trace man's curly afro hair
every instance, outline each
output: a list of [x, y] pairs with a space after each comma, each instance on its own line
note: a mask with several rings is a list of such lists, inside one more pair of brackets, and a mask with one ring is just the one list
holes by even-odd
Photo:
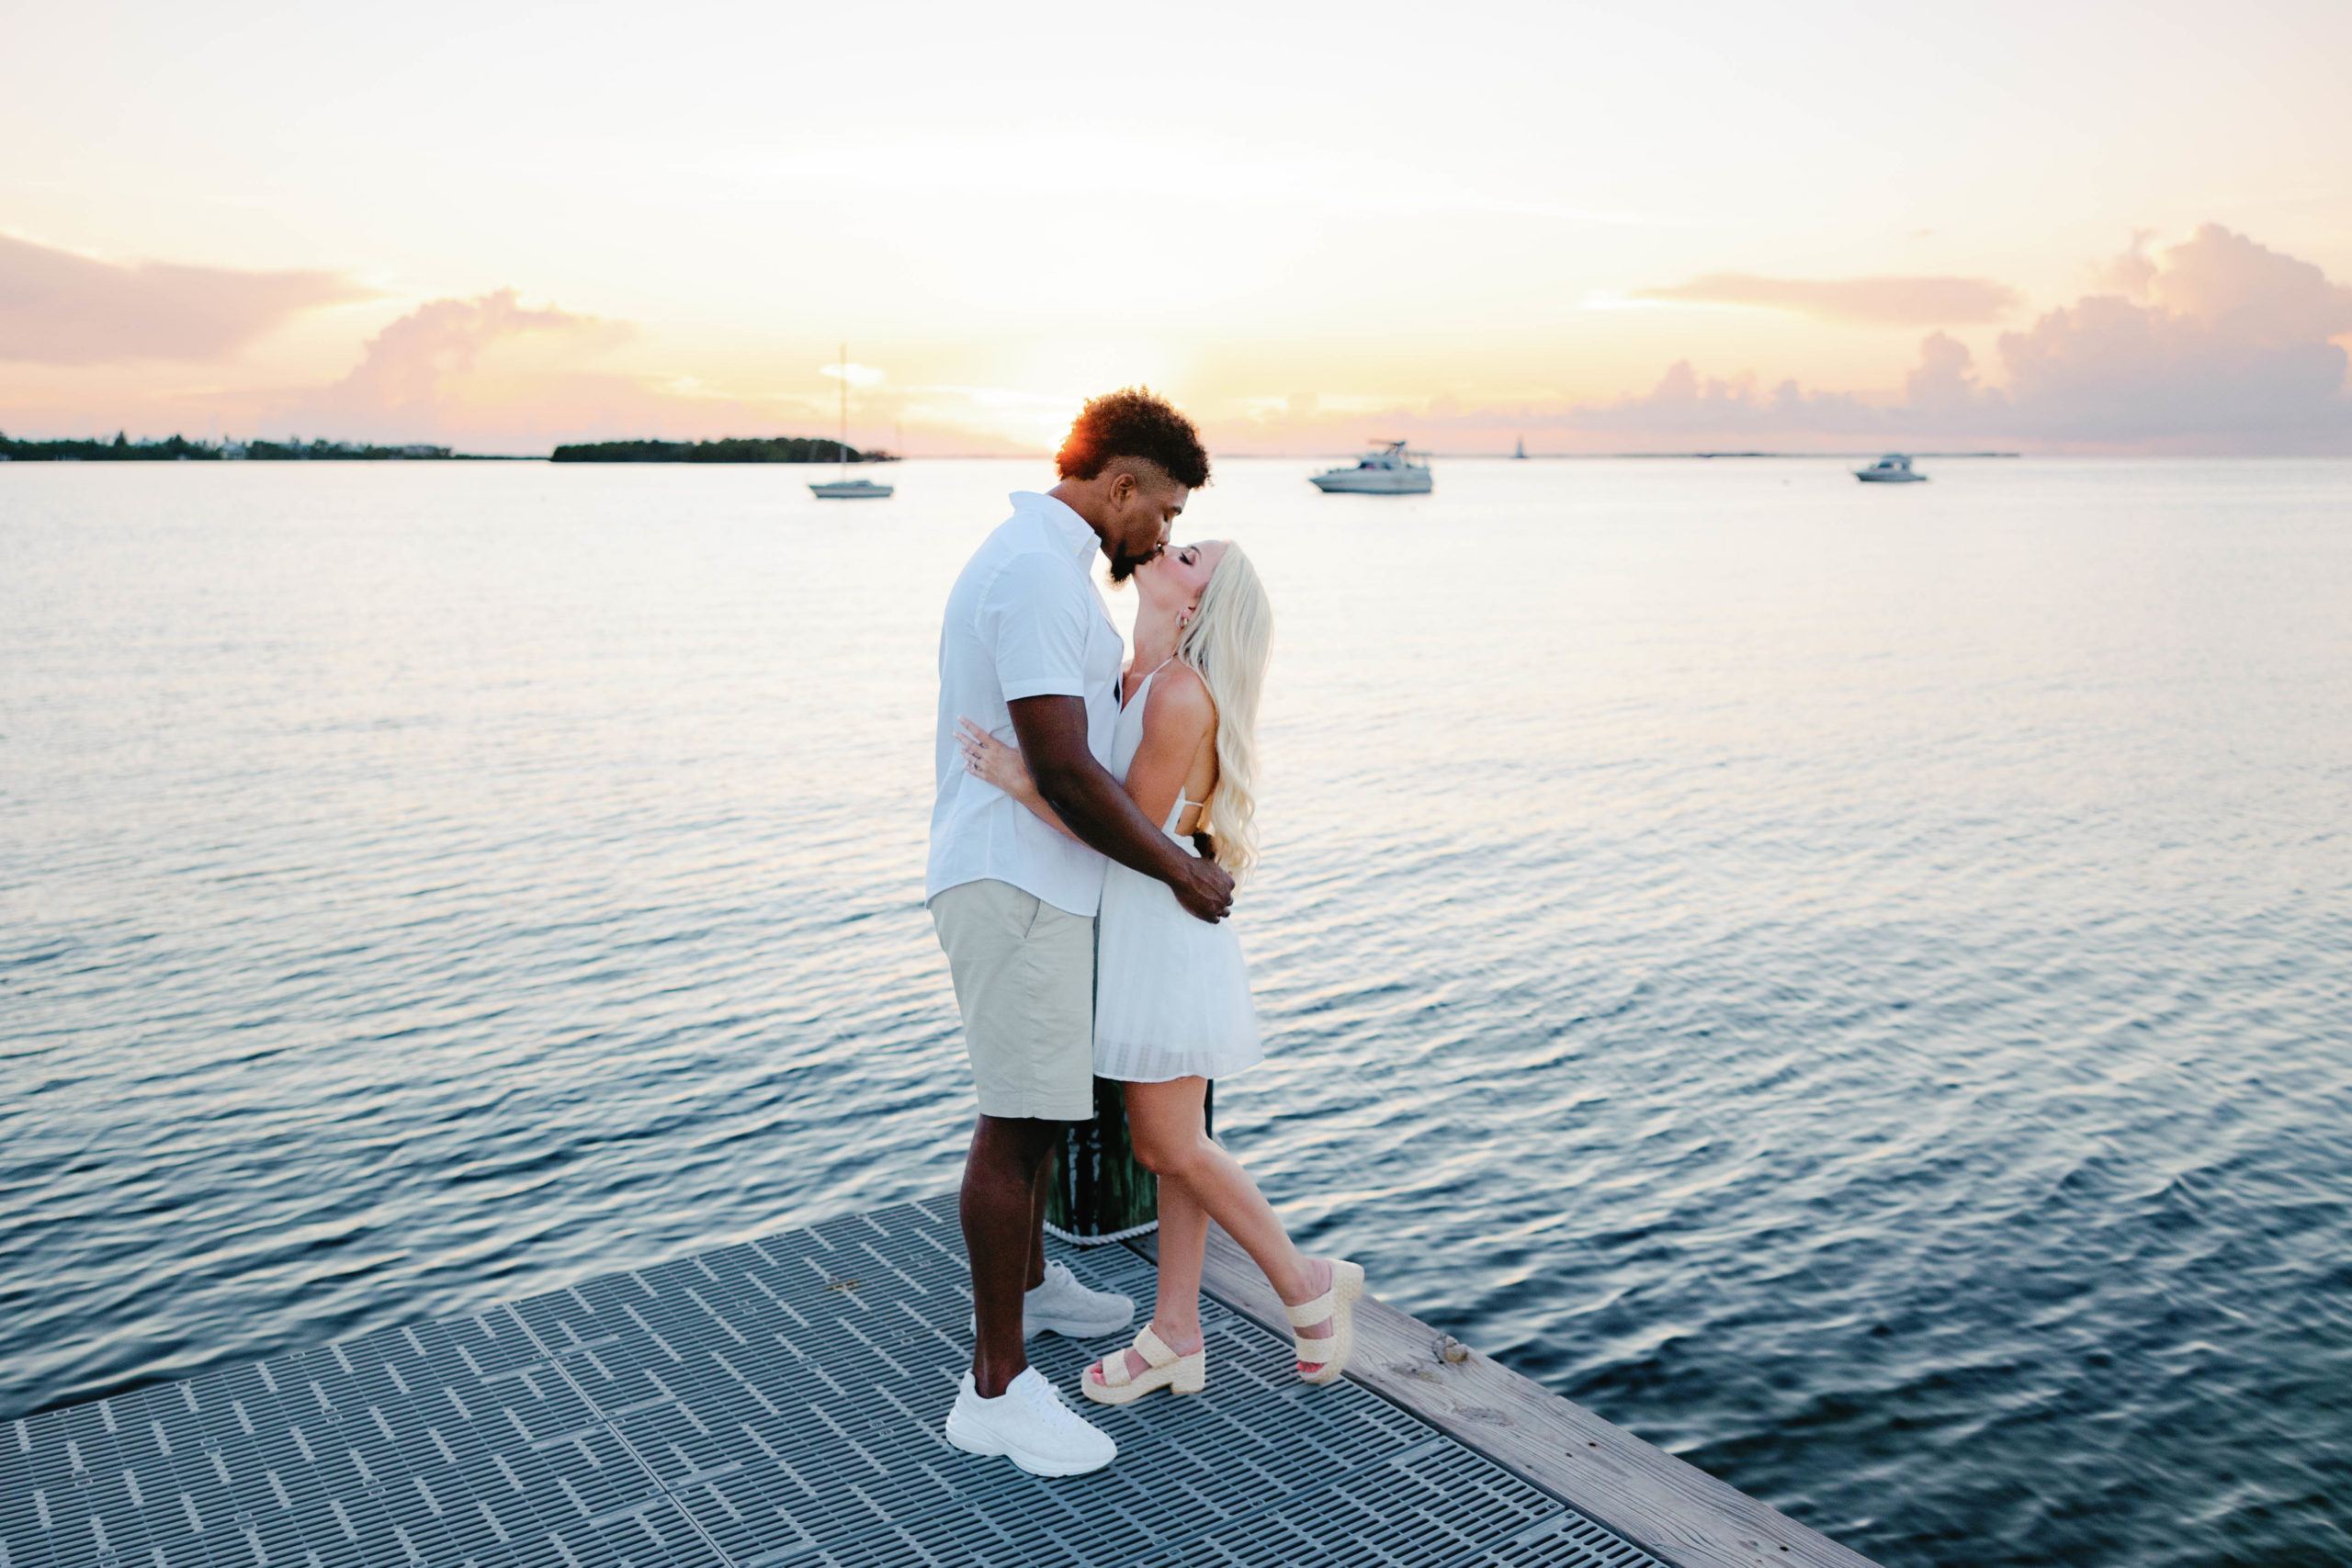
[[1210, 463], [1193, 422], [1162, 398], [1144, 387], [1124, 389], [1090, 399], [1077, 418], [1057, 457], [1059, 474], [1065, 479], [1088, 479], [1097, 478], [1110, 462], [1118, 457], [1140, 458], [1158, 466], [1177, 482], [1193, 491], [1208, 484]]

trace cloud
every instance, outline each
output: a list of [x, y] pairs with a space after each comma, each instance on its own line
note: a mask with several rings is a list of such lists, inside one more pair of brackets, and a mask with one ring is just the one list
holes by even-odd
[[[0, 421], [12, 429], [206, 433], [444, 444], [476, 452], [540, 453], [563, 441], [649, 436], [676, 439], [832, 432], [838, 405], [829, 389], [735, 391], [673, 370], [631, 366], [644, 349], [632, 324], [548, 305], [526, 304], [514, 288], [423, 302], [385, 326], [365, 344], [350, 371], [325, 386], [175, 384], [142, 366], [114, 373], [98, 418], [60, 419], [39, 388], [0, 383]], [[1052, 411], [1041, 416], [1023, 406], [1023, 423], [1065, 425], [1075, 400], [973, 387], [871, 388], [853, 400], [851, 439], [854, 444], [898, 446], [902, 420], [915, 442], [956, 451], [1033, 448], [1036, 442], [1011, 442], [997, 429], [1006, 410], [1025, 398]], [[871, 378], [852, 363], [853, 384]]]
[[1903, 407], [1912, 412], [1930, 416], [1965, 416], [1979, 405], [1983, 393], [1976, 382], [1973, 353], [1962, 344], [1938, 331], [1922, 341], [1920, 363], [1906, 378]]
[[2025, 329], [2001, 333], [1996, 344], [1997, 386], [1984, 382], [1970, 347], [1941, 330], [1928, 335], [1900, 392], [1876, 395], [1808, 391], [1791, 380], [1763, 391], [1753, 376], [1702, 379], [1688, 362], [1672, 366], [1650, 391], [1604, 405], [1568, 408], [1523, 427], [1616, 433], [1643, 442], [1728, 445], [1763, 442], [1992, 442], [2041, 449], [2216, 452], [2352, 451], [2352, 398], [2346, 392], [2346, 350], [2333, 340], [2352, 333], [2352, 288], [2330, 281], [2319, 268], [2210, 222], [2183, 243], [2156, 251], [2144, 232], [2098, 275], [2104, 291], [2044, 312]]
[[1776, 278], [1740, 273], [1717, 273], [1681, 284], [1637, 290], [1635, 298], [1653, 300], [1726, 305], [1785, 310], [1826, 321], [1870, 326], [1965, 325], [1988, 323], [2014, 312], [2022, 303], [2022, 297], [2011, 287], [1990, 279], [1948, 276], [1886, 276], [1838, 279]]
[[2142, 243], [2109, 275], [2140, 296], [2096, 295], [2042, 315], [2029, 330], [2003, 334], [1998, 344], [2015, 429], [2054, 439], [2142, 444], [2195, 441], [2220, 450], [2352, 438], [2352, 402], [2346, 398], [2346, 350], [2329, 340], [2352, 332], [2352, 288], [2330, 282], [2320, 269], [2210, 222], [2149, 264], [2129, 265], [2142, 254]]
[[[1230, 396], [1200, 411], [1217, 451], [1343, 451], [1371, 434], [1404, 435], [1442, 450], [1509, 450], [1516, 435], [1539, 451], [1954, 448], [2171, 452], [2352, 452], [2346, 346], [2352, 346], [2352, 291], [2312, 265], [2210, 223], [2168, 247], [2143, 234], [2100, 272], [2093, 292], [2004, 333], [1929, 331], [1894, 385], [1828, 390], [1747, 373], [1714, 377], [1687, 360], [1669, 367], [1647, 389], [1602, 403], [1529, 387], [1523, 401], [1371, 396], [1352, 388]], [[650, 350], [627, 323], [523, 301], [503, 289], [423, 303], [376, 334], [348, 374], [329, 386], [268, 389], [207, 368], [198, 383], [176, 387], [144, 363], [97, 376], [119, 383], [96, 420], [163, 433], [175, 427], [447, 443], [471, 450], [542, 451], [558, 441], [647, 434], [676, 438], [831, 430], [837, 406], [828, 385], [781, 391], [720, 389], [643, 362]], [[1106, 353], [1091, 349], [1083, 366], [1025, 371], [1022, 385], [883, 381], [853, 400], [853, 441], [936, 451], [1049, 450]], [[51, 384], [86, 398], [84, 360], [9, 376], [0, 403], [12, 426], [58, 423]], [[17, 276], [0, 266], [0, 326], [20, 329], [25, 310]], [[281, 281], [326, 274], [219, 275]]]
[[2206, 223], [2188, 241], [2164, 253], [2161, 266], [2149, 276], [2146, 292], [2160, 304], [2179, 314], [2248, 337], [2274, 343], [2335, 336], [2352, 331], [2352, 288], [2330, 283], [2319, 266], [2292, 258], [2213, 223]]
[[1461, 409], [1445, 400], [1388, 406], [1375, 417], [1268, 399], [1251, 418], [1221, 421], [1212, 430], [1222, 450], [1336, 450], [1375, 428], [1442, 449], [1502, 451], [1522, 435], [1535, 451], [1843, 450], [1932, 446], [2094, 452], [2352, 453], [2352, 396], [2346, 386], [2352, 288], [2329, 280], [2320, 268], [2209, 222], [2182, 243], [2158, 250], [2144, 233], [2098, 275], [2103, 291], [2044, 312], [2026, 328], [2000, 334], [1986, 369], [1968, 344], [1943, 330], [1928, 333], [1900, 388], [1872, 391], [1809, 390], [1792, 378], [1769, 384], [1752, 373], [1708, 378], [1688, 360], [1671, 365], [1647, 390], [1604, 403], [1545, 402]]
[[220, 361], [304, 310], [372, 298], [372, 291], [338, 274], [321, 271], [255, 272], [154, 263], [121, 265], [0, 235], [0, 359], [74, 366], [141, 361]]
[[1702, 378], [1689, 361], [1671, 365], [1649, 392], [1611, 404], [1568, 410], [1556, 423], [1567, 428], [1694, 438], [1733, 435], [1741, 440], [1800, 434], [1869, 432], [1883, 424], [1882, 412], [1851, 393], [1805, 391], [1794, 379], [1784, 380], [1766, 390], [1751, 372], [1729, 378]]
[[[254, 429], [392, 441], [434, 440], [477, 451], [533, 452], [562, 442], [619, 437], [705, 438], [727, 435], [831, 433], [838, 407], [831, 393], [736, 393], [687, 376], [613, 367], [617, 353], [638, 345], [632, 324], [548, 306], [526, 306], [512, 288], [473, 297], [433, 299], [390, 324], [368, 344], [358, 366], [331, 387], [281, 394], [253, 416]], [[989, 434], [989, 389], [911, 387], [893, 391], [869, 390], [854, 400], [851, 438], [854, 444], [897, 445], [896, 423], [911, 420], [950, 437], [950, 450], [1005, 446]], [[885, 379], [880, 371], [851, 362], [850, 385], [873, 389]], [[1047, 400], [1066, 424], [1064, 400]], [[839, 378], [839, 363], [822, 367], [827, 378]]]
[[468, 299], [435, 299], [391, 322], [368, 343], [360, 364], [342, 380], [303, 399], [305, 415], [372, 433], [397, 429], [437, 434], [469, 423], [468, 415], [502, 408], [564, 418], [578, 409], [584, 390], [599, 395], [589, 400], [609, 400], [616, 393], [647, 395], [635, 380], [589, 369], [588, 365], [631, 336], [627, 325], [552, 308], [527, 309], [511, 288]]
[[2158, 272], [2157, 263], [2148, 254], [2148, 245], [2155, 236], [2154, 230], [2134, 230], [2127, 250], [2109, 263], [2094, 268], [2094, 275], [2105, 292], [2133, 297], [2144, 297]]
[[[695, 437], [773, 431], [778, 425], [780, 400], [755, 401], [713, 392], [689, 378], [655, 377], [605, 367], [601, 362], [637, 335], [630, 324], [550, 307], [526, 307], [511, 288], [471, 298], [433, 299], [390, 323], [368, 343], [359, 365], [339, 381], [321, 389], [281, 395], [258, 414], [259, 428], [390, 441], [437, 440], [476, 450], [533, 451], [564, 440], [614, 436]], [[809, 413], [794, 404], [793, 423], [810, 423]]]

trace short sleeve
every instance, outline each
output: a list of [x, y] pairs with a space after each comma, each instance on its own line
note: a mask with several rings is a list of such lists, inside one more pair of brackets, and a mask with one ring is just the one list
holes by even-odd
[[993, 655], [1002, 696], [1009, 702], [1037, 695], [1086, 695], [1085, 654], [1094, 607], [1064, 564], [1042, 553], [1027, 553], [1008, 561], [982, 597], [978, 629]]

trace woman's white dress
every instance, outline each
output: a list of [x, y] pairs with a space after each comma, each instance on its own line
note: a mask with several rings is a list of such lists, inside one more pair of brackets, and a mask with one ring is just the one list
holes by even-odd
[[[1225, 1077], [1262, 1061], [1260, 1032], [1238, 939], [1231, 919], [1212, 924], [1186, 913], [1167, 885], [1114, 862], [1108, 866], [1098, 916], [1094, 1066], [1097, 1077], [1125, 1082], [1159, 1082], [1184, 1077]], [[1141, 742], [1145, 710], [1156, 670], [1138, 687], [1119, 715], [1110, 771], [1124, 782]], [[1181, 792], [1161, 829], [1189, 855], [1198, 852], [1173, 829], [1190, 803]]]

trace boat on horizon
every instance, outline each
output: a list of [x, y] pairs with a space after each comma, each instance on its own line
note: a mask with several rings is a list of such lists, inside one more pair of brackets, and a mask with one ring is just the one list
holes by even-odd
[[894, 494], [894, 486], [862, 478], [852, 479], [847, 477], [846, 414], [848, 384], [846, 345], [844, 342], [841, 346], [840, 378], [840, 423], [837, 452], [840, 467], [836, 480], [810, 482], [809, 489], [817, 499], [888, 499]]
[[1529, 457], [1524, 446], [1523, 437], [1519, 437], [1516, 442], [1515, 450], [1512, 456], [1515, 460], [1524, 460]]
[[1927, 482], [1928, 476], [1916, 472], [1912, 467], [1912, 459], [1906, 455], [1888, 454], [1866, 468], [1853, 471], [1859, 480], [1868, 483], [1900, 483]]
[[1432, 491], [1433, 480], [1425, 454], [1409, 453], [1406, 440], [1385, 440], [1375, 443], [1379, 448], [1366, 455], [1353, 466], [1336, 468], [1310, 477], [1310, 481], [1325, 493], [1383, 493], [1424, 494]]
[[854, 479], [841, 479], [831, 481], [812, 481], [809, 486], [813, 495], [820, 499], [886, 499], [894, 495], [894, 486], [863, 478]]

